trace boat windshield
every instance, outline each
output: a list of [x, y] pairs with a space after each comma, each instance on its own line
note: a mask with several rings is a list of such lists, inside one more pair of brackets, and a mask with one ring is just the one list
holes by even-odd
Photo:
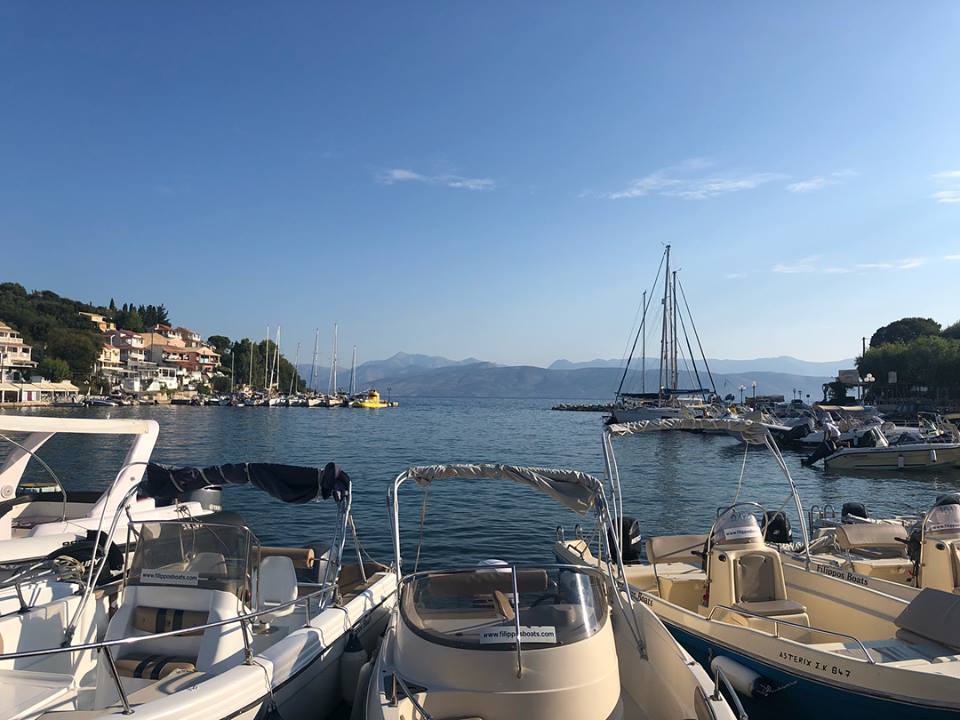
[[257, 547], [257, 541], [247, 527], [200, 522], [165, 521], [140, 523], [133, 530], [138, 536], [128, 576], [128, 585], [158, 585], [203, 588], [230, 592], [241, 598], [249, 598], [251, 583], [251, 558]]
[[520, 638], [523, 648], [543, 648], [569, 644], [588, 638], [600, 630], [606, 619], [608, 606], [604, 584], [590, 572], [572, 568], [516, 568], [516, 581], [520, 603], [515, 603], [513, 571], [509, 568], [483, 567], [457, 571], [441, 571], [422, 574], [407, 579], [402, 595], [401, 611], [406, 624], [418, 634], [433, 642], [464, 648], [491, 650], [510, 650], [515, 647], [517, 620], [519, 614]]

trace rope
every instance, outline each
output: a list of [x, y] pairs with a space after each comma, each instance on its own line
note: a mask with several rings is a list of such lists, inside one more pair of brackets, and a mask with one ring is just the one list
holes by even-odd
[[749, 448], [749, 443], [744, 442], [744, 453], [741, 470], [738, 482], [737, 489], [733, 504], [737, 503], [739, 498], [742, 486], [742, 482], [744, 477], [747, 457], [747, 455]]
[[[666, 255], [666, 250], [664, 250], [655, 277], [654, 283], [649, 294], [645, 306], [641, 300], [640, 306], [643, 306], [643, 321], [634, 338], [633, 345], [628, 358], [617, 390], [616, 397], [619, 398], [621, 392], [629, 370], [630, 365], [641, 331], [646, 332], [646, 324], [645, 320], [647, 310], [653, 297], [653, 293], [659, 281], [660, 274]], [[637, 322], [637, 317], [639, 314], [639, 305], [638, 310], [631, 328], [631, 334]]]

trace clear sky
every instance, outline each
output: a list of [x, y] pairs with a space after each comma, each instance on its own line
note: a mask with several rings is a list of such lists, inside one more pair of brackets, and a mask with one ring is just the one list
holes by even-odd
[[643, 289], [650, 284], [663, 243], [671, 243], [708, 356], [747, 357], [788, 354], [815, 361], [850, 357], [876, 326], [905, 315], [931, 316], [947, 324], [960, 318], [960, 4], [953, 2], [662, 2], [428, 3], [26, 2], [0, 4], [0, 278], [86, 300], [167, 304], [175, 321], [204, 333], [263, 337], [266, 325], [283, 324], [285, 353], [321, 327], [324, 354], [333, 320], [340, 321], [343, 345], [358, 344], [361, 361], [400, 350], [530, 364], [620, 356]]

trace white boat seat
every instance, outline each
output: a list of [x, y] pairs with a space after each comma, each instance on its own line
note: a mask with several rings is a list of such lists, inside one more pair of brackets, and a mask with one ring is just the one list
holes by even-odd
[[896, 550], [904, 554], [906, 547], [907, 534], [903, 525], [888, 523], [857, 523], [837, 526], [835, 535], [838, 546], [844, 551], [875, 549]]
[[913, 635], [960, 651], [960, 596], [932, 588], [924, 588], [907, 606], [893, 622], [899, 628], [896, 636], [908, 642]]
[[738, 610], [765, 617], [773, 617], [806, 613], [806, 607], [799, 602], [788, 600], [770, 600], [768, 601], [759, 601], [755, 602], [743, 601], [736, 603], [733, 607]]
[[[208, 621], [209, 613], [205, 612], [144, 606], [137, 606], [133, 612], [133, 625], [136, 629], [151, 633], [160, 633], [205, 625]], [[202, 635], [202, 629], [189, 632], [181, 633], [183, 637]]]
[[195, 660], [190, 658], [155, 655], [143, 656], [139, 655], [131, 655], [115, 661], [118, 673], [122, 677], [159, 680], [165, 678], [175, 672], [196, 672]]
[[708, 536], [704, 535], [683, 535], [661, 536], [648, 538], [645, 545], [647, 560], [652, 564], [679, 562], [702, 562], [702, 556], [694, 553], [702, 553]]
[[[293, 560], [284, 554], [263, 558], [259, 566], [257, 575], [258, 589], [260, 596], [260, 609], [268, 609], [295, 600], [298, 596], [298, 590], [296, 572]], [[272, 618], [293, 613], [296, 606], [290, 605], [271, 613]]]

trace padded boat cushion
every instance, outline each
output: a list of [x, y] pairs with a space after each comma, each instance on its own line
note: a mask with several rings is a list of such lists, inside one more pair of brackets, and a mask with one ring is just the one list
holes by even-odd
[[177, 671], [192, 672], [196, 671], [195, 663], [190, 659], [158, 655], [150, 656], [129, 656], [116, 661], [117, 670], [120, 676], [134, 678], [159, 680]]
[[[209, 617], [207, 612], [142, 606], [134, 607], [133, 618], [133, 625], [136, 629], [152, 634], [205, 625]], [[180, 636], [195, 636], [203, 634], [202, 629], [184, 633]]]
[[736, 558], [736, 573], [737, 601], [742, 603], [761, 604], [778, 599], [776, 591], [776, 575], [774, 567], [775, 558], [763, 553], [749, 553]]
[[732, 607], [746, 612], [766, 617], [801, 614], [806, 612], [806, 607], [798, 602], [787, 600], [771, 600], [773, 601], [755, 602], [741, 602], [737, 603]]
[[960, 650], [960, 595], [925, 587], [907, 606], [894, 621], [898, 628], [930, 641]]
[[707, 538], [706, 534], [702, 535], [684, 535], [662, 536], [648, 538], [646, 542], [646, 553], [648, 562], [655, 564], [659, 563], [701, 561], [701, 557], [693, 552], [702, 552]]
[[906, 546], [907, 534], [903, 525], [887, 523], [858, 523], [856, 524], [841, 525], [836, 528], [836, 538], [838, 546], [843, 550], [849, 550], [879, 548], [894, 548], [904, 552]]
[[[436, 596], [456, 597], [490, 594], [497, 590], [510, 595], [513, 591], [512, 573], [508, 571], [485, 569], [472, 572], [460, 573], [440, 573], [429, 576], [428, 585], [430, 593]], [[517, 569], [517, 592], [544, 592], [548, 586], [548, 577], [545, 569]]]

